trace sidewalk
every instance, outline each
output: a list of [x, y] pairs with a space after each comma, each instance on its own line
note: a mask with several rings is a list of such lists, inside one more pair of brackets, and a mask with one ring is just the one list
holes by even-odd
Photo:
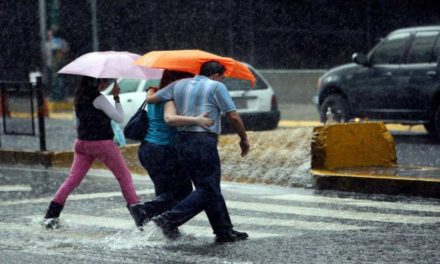
[[373, 193], [395, 195], [405, 195], [440, 198], [440, 168], [428, 167], [418, 167], [398, 164], [394, 167], [387, 168], [383, 167], [368, 166], [353, 168], [344, 168], [329, 170], [312, 169], [312, 174], [315, 180], [315, 188], [322, 190], [332, 190], [367, 193]]

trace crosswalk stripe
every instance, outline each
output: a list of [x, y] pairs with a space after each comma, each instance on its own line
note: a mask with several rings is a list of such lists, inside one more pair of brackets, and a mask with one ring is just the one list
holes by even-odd
[[[279, 219], [260, 217], [256, 217], [235, 215], [231, 215], [231, 218], [234, 225], [239, 224], [243, 224], [255, 226], [276, 227], [290, 227], [296, 229], [316, 230], [337, 231], [368, 229], [372, 228], [372, 227], [352, 225], [346, 224], [342, 224], [327, 222], [313, 221], [304, 221], [288, 219]], [[207, 221], [207, 217], [203, 214], [199, 214], [193, 219], [199, 221]]]
[[[247, 210], [270, 213], [278, 213], [322, 217], [369, 221], [389, 222], [396, 223], [411, 223], [415, 224], [434, 223], [440, 222], [440, 217], [418, 216], [395, 214], [383, 213], [359, 212], [351, 210], [336, 210], [321, 208], [316, 208], [293, 206], [258, 203], [253, 203], [234, 201], [227, 202], [229, 208], [234, 209]], [[307, 201], [333, 203], [337, 204], [341, 198], [333, 198], [298, 195], [281, 195], [279, 196], [272, 196], [267, 198], [274, 199]], [[119, 192], [105, 192], [101, 193], [81, 194], [71, 194], [68, 199], [73, 201], [91, 199], [117, 197], [123, 195]], [[359, 206], [374, 206], [378, 207], [391, 208], [400, 209], [399, 204], [375, 202], [363, 201], [358, 201], [354, 199], [341, 199], [347, 203]], [[0, 202], [0, 206], [40, 203], [46, 203], [54, 197], [45, 197], [47, 198], [30, 199], [26, 199]], [[429, 211], [436, 212], [439, 208], [435, 206], [419, 206], [420, 211]], [[154, 194], [154, 190], [149, 189], [136, 192], [139, 194], [146, 195]], [[400, 207], [408, 210], [417, 209], [416, 205], [407, 204]], [[356, 227], [340, 227], [333, 227], [337, 230], [342, 230], [345, 228], [351, 229]], [[297, 223], [298, 225], [308, 227], [301, 223]], [[292, 223], [292, 227], [296, 224]]]
[[[286, 205], [281, 205], [264, 203], [244, 202], [229, 200], [227, 202], [228, 208], [232, 209], [271, 213], [290, 214], [306, 216], [321, 217], [337, 219], [342, 219], [366, 221], [386, 222], [391, 223], [416, 224], [427, 224], [440, 222], [440, 217], [407, 215], [399, 214], [386, 213], [364, 212], [360, 212], [352, 210], [343, 210], [309, 207], [305, 207]], [[366, 227], [364, 226], [347, 226], [341, 225], [339, 226], [328, 226], [329, 229], [333, 228], [336, 230], [361, 229]], [[288, 222], [286, 219], [277, 223], [293, 226], [295, 226], [296, 222]], [[311, 229], [313, 224], [308, 225], [300, 222], [296, 223], [300, 226]], [[242, 219], [237, 218], [237, 221], [243, 221], [240, 223], [250, 223], [246, 219], [250, 217], [246, 217]], [[318, 222], [317, 226], [324, 226], [329, 223]], [[267, 218], [268, 220], [261, 219], [261, 223], [266, 222], [272, 219]], [[196, 219], [202, 220], [203, 214]], [[259, 222], [260, 220], [254, 218], [255, 222]], [[110, 209], [113, 210], [122, 210], [120, 209]]]
[[[119, 192], [105, 192], [97, 193], [77, 194], [73, 194], [69, 195], [68, 200], [71, 201], [82, 200], [102, 198], [121, 197], [122, 197], [122, 193], [118, 191]], [[49, 197], [32, 199], [22, 199], [18, 200], [4, 201], [0, 202], [0, 206], [16, 205], [25, 204], [46, 203], [50, 202], [53, 198], [53, 196]], [[137, 191], [135, 192], [139, 195], [150, 195], [155, 193], [154, 190], [150, 189], [145, 189], [141, 191]]]
[[[272, 227], [288, 227], [296, 229], [318, 230], [339, 231], [369, 229], [374, 227], [343, 224], [329, 222], [313, 221], [305, 221], [289, 219], [279, 219], [263, 217], [258, 217], [235, 215], [231, 215], [231, 218], [234, 225], [240, 224], [245, 225], [257, 226]], [[205, 222], [208, 226], [209, 224], [208, 220], [205, 213], [200, 213], [193, 218], [187, 223], [192, 223], [195, 221]], [[120, 208], [116, 208], [108, 210], [114, 213], [122, 213], [125, 211]], [[185, 224], [181, 227], [184, 227], [188, 224]]]
[[336, 231], [357, 230], [364, 229], [368, 229], [371, 227], [352, 225], [327, 222], [313, 221], [305, 221], [285, 219], [277, 219], [256, 217], [242, 216], [237, 216], [232, 216], [233, 222], [237, 224], [241, 224], [252, 223], [252, 225], [277, 226], [289, 227], [297, 229], [316, 230]]
[[312, 195], [284, 194], [286, 195], [282, 195], [266, 196], [265, 198], [273, 200], [298, 201], [304, 202], [319, 203], [325, 203], [340, 204], [357, 206], [362, 207], [371, 207], [387, 209], [391, 209], [411, 211], [428, 212], [440, 212], [440, 206], [419, 204], [415, 203], [390, 202], [382, 201], [373, 201], [361, 199], [342, 198], [336, 197], [310, 196]]
[[321, 208], [292, 206], [247, 202], [231, 201], [227, 201], [228, 208], [234, 209], [255, 211], [269, 213], [293, 214], [297, 215], [343, 219], [367, 221], [373, 221], [394, 223], [413, 224], [428, 224], [440, 222], [440, 217], [417, 216], [397, 214], [374, 213], [366, 212], [361, 212], [349, 210], [337, 210]]
[[29, 185], [0, 185], [0, 192], [8, 192], [25, 191], [31, 191], [31, 186]]

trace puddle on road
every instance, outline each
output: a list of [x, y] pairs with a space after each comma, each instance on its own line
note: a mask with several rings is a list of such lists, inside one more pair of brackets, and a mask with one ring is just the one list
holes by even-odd
[[34, 217], [27, 220], [31, 222], [23, 223], [0, 222], [0, 229], [8, 232], [1, 232], [2, 241], [0, 243], [8, 246], [14, 245], [18, 248], [39, 251], [51, 251], [52, 249], [69, 248], [72, 250], [79, 249], [97, 248], [103, 250], [118, 251], [126, 249], [158, 248], [163, 246], [184, 243], [195, 240], [194, 236], [183, 233], [181, 238], [174, 241], [170, 241], [163, 236], [160, 229], [156, 227], [151, 223], [146, 225], [143, 233], [134, 227], [121, 230], [96, 227], [87, 227], [68, 220], [60, 219], [60, 228], [52, 230], [46, 230], [40, 225], [41, 217]]
[[53, 230], [46, 230], [40, 226], [41, 217], [28, 218], [24, 223], [0, 222], [0, 251], [26, 252], [32, 255], [40, 255], [54, 263], [52, 260], [67, 258], [59, 263], [175, 263], [181, 263], [233, 263], [226, 259], [210, 256], [203, 250], [187, 254], [180, 248], [186, 245], [203, 248], [209, 247], [214, 244], [212, 237], [208, 238], [197, 237], [182, 232], [182, 237], [174, 241], [168, 240], [162, 235], [161, 230], [150, 223], [145, 226], [144, 233], [133, 227], [125, 229], [114, 229], [95, 227], [87, 227], [83, 225], [79, 225], [72, 221], [61, 219], [61, 228]]

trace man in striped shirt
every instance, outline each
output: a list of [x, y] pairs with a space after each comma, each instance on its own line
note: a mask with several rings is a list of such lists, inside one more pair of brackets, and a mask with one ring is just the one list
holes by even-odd
[[[226, 87], [221, 81], [224, 77], [225, 67], [216, 61], [208, 61], [201, 66], [200, 74], [193, 78], [181, 79], [164, 88], [148, 99], [148, 103], [160, 102], [174, 100], [176, 107], [177, 115], [192, 116], [207, 114], [208, 118], [214, 120], [214, 124], [208, 128], [195, 125], [178, 127], [178, 131], [175, 145], [178, 153], [179, 166], [182, 171], [182, 175], [191, 179], [196, 189], [192, 193], [171, 209], [152, 219], [163, 231], [166, 236], [173, 237], [178, 233], [178, 227], [195, 216], [203, 210], [206, 212], [217, 242], [230, 242], [247, 239], [248, 235], [244, 232], [239, 232], [232, 229], [232, 225], [220, 187], [221, 167], [217, 147], [217, 139], [221, 129], [221, 112], [225, 113], [227, 118], [235, 129], [240, 138], [241, 157], [247, 155], [250, 147], [245, 128]], [[169, 119], [165, 115], [165, 120]]]

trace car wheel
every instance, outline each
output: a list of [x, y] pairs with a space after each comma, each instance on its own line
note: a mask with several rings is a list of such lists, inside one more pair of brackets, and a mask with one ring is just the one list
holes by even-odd
[[350, 120], [351, 119], [351, 115], [347, 100], [341, 96], [339, 95], [334, 94], [326, 97], [321, 105], [320, 112], [321, 122], [325, 123], [327, 120], [326, 113], [328, 108], [331, 108], [331, 112], [333, 113], [334, 119], [337, 122], [346, 122]]

